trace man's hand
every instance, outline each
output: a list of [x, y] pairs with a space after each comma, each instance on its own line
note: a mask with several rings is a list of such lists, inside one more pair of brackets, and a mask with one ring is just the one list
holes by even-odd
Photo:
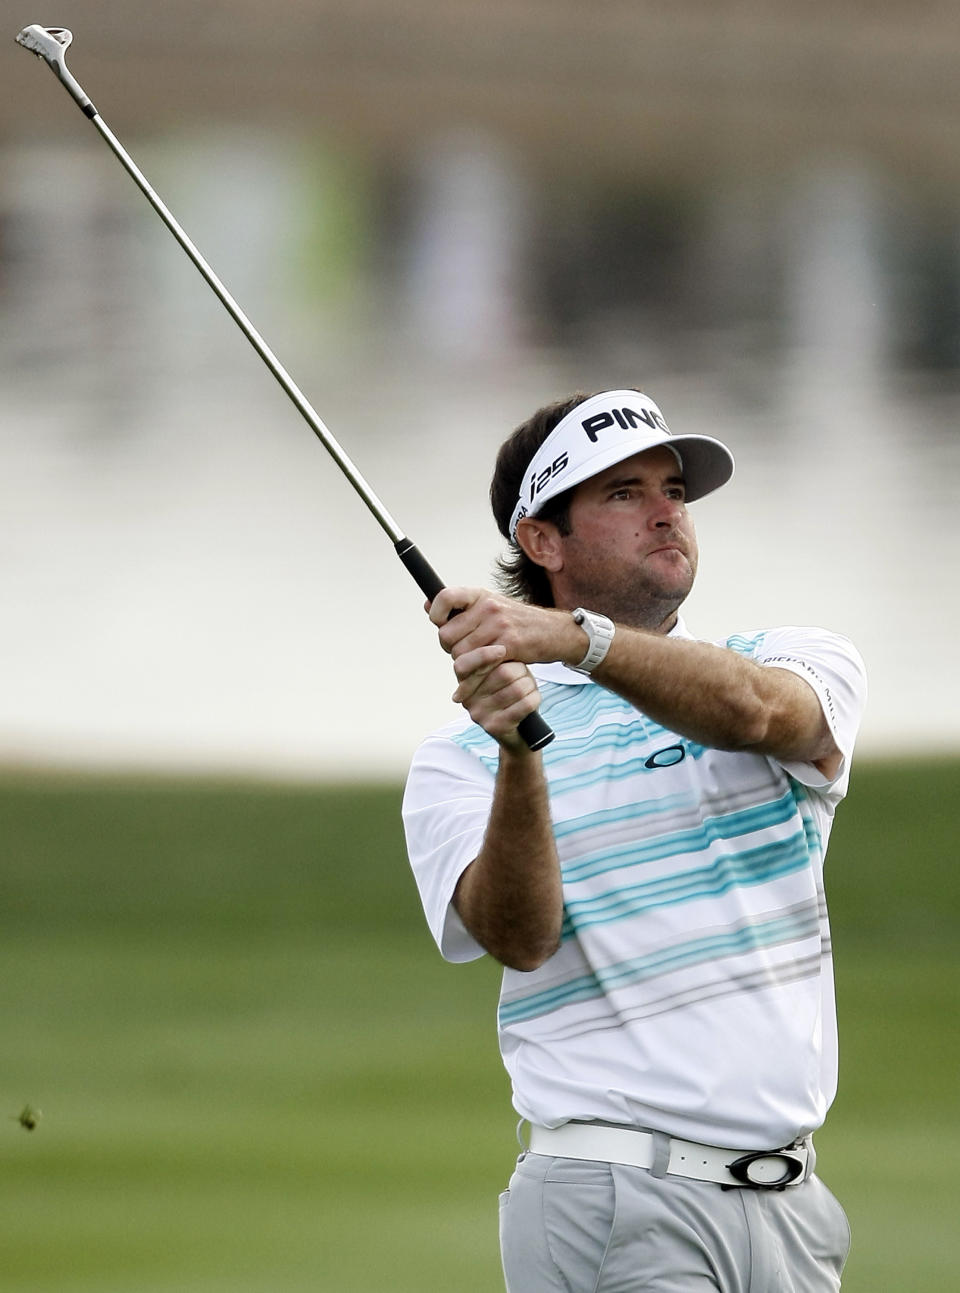
[[441, 590], [429, 607], [430, 620], [438, 626], [441, 645], [457, 660], [477, 648], [498, 644], [505, 648], [504, 658], [526, 664], [555, 661], [578, 662], [584, 652], [586, 635], [574, 622], [569, 612], [535, 606], [483, 589], [452, 587]]
[[[496, 646], [481, 649], [455, 662], [455, 671], [460, 682], [451, 699], [465, 707], [473, 720], [504, 746], [518, 753], [529, 750], [517, 731], [520, 722], [540, 707], [541, 699], [535, 681], [527, 668], [517, 662], [495, 663], [491, 657], [502, 660], [503, 648]], [[465, 661], [476, 657], [476, 667], [470, 669]]]
[[503, 745], [518, 752], [526, 748], [516, 730], [519, 723], [540, 706], [540, 694], [526, 664], [560, 658], [564, 636], [570, 628], [574, 639], [584, 636], [566, 613], [531, 606], [483, 589], [456, 587], [443, 589], [428, 607], [430, 620], [438, 627], [440, 644], [452, 656], [459, 685], [452, 699], [466, 708], [472, 719]]

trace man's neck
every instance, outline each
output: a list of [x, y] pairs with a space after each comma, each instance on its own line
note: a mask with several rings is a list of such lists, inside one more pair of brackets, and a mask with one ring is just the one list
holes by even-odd
[[[582, 602], [586, 609], [606, 615], [618, 624], [662, 636], [669, 635], [676, 626], [679, 618], [679, 607], [673, 607], [666, 616], [662, 618], [662, 608], [649, 608], [646, 613], [632, 609], [625, 612], [621, 604], [606, 604], [604, 598], [595, 598], [588, 604]], [[564, 609], [572, 612], [576, 607], [556, 604], [558, 609]]]

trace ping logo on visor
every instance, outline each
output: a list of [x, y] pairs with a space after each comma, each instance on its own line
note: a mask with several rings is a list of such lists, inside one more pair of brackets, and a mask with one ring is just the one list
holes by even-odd
[[631, 407], [615, 408], [594, 415], [583, 420], [581, 425], [590, 440], [596, 444], [600, 431], [616, 424], [623, 430], [636, 429], [641, 422], [653, 430], [660, 430], [669, 435], [669, 430], [659, 410], [650, 403], [639, 410]]
[[658, 406], [644, 394], [631, 390], [613, 390], [589, 397], [569, 412], [550, 433], [529, 464], [510, 523], [509, 536], [515, 541], [517, 524], [525, 517], [537, 515], [548, 501], [625, 458], [664, 444], [676, 454], [684, 475], [690, 502], [718, 487], [732, 476], [734, 462], [729, 450], [716, 439], [700, 435], [673, 436]]

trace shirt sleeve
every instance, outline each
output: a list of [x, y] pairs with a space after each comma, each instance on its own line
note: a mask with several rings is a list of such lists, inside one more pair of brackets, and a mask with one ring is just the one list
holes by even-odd
[[865, 666], [859, 652], [846, 637], [818, 628], [784, 627], [767, 631], [759, 642], [754, 658], [758, 664], [787, 670], [804, 679], [816, 694], [834, 739], [843, 757], [840, 767], [833, 778], [826, 777], [810, 763], [782, 761], [783, 768], [800, 783], [837, 802], [845, 795], [849, 780], [850, 762], [865, 707], [867, 690]]
[[408, 855], [430, 930], [443, 957], [451, 962], [463, 962], [479, 958], [485, 951], [466, 930], [452, 903], [455, 887], [465, 869], [478, 855], [483, 842], [493, 796], [494, 778], [480, 760], [446, 737], [436, 736], [425, 739], [413, 758], [405, 789], [402, 811]]

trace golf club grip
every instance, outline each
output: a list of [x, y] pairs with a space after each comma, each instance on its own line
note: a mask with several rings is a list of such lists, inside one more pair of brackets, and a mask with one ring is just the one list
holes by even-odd
[[[437, 573], [414, 544], [405, 537], [394, 543], [397, 554], [428, 600], [432, 601], [445, 585]], [[534, 751], [542, 749], [554, 739], [554, 732], [536, 710], [518, 723], [517, 730], [528, 747]]]

